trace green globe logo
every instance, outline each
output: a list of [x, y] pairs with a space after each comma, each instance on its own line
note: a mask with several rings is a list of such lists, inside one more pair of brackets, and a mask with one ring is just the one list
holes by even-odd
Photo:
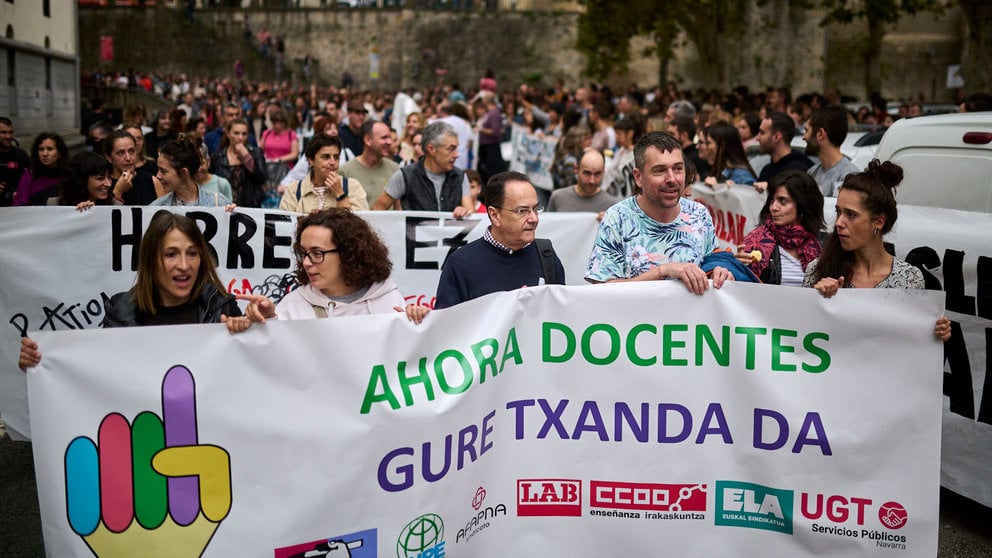
[[397, 542], [397, 558], [404, 558], [435, 546], [443, 540], [444, 527], [442, 518], [435, 514], [425, 514], [413, 520], [403, 528]]

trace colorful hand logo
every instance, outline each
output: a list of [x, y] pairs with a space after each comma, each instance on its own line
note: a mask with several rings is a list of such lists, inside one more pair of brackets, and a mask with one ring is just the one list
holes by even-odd
[[73, 531], [81, 536], [96, 556], [134, 556], [159, 557], [200, 556], [231, 507], [230, 459], [228, 453], [218, 446], [198, 444], [194, 378], [186, 367], [177, 364], [168, 371], [162, 382], [162, 419], [148, 411], [138, 414], [131, 425], [120, 413], [108, 414], [100, 424], [97, 446], [89, 437], [77, 437], [68, 446], [65, 456], [65, 474], [68, 520]]

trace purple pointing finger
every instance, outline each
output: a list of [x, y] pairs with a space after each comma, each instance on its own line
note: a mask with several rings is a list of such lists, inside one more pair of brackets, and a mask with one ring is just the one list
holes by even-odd
[[[162, 389], [162, 405], [166, 447], [185, 446], [198, 444], [195, 398], [195, 384], [191, 373], [185, 366], [177, 365], [170, 369], [163, 380]], [[168, 494], [170, 515], [177, 524], [183, 526], [191, 524], [199, 515], [199, 480], [196, 476], [168, 478]]]

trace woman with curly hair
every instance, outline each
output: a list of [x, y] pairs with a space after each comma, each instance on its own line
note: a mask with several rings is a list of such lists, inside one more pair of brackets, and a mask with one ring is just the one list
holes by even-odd
[[287, 295], [275, 306], [266, 296], [250, 294], [239, 295], [240, 299], [249, 301], [245, 314], [250, 321], [263, 323], [268, 319], [310, 319], [394, 312], [404, 312], [411, 321], [419, 324], [430, 310], [428, 306], [405, 305], [405, 300], [389, 277], [392, 267], [386, 246], [367, 222], [347, 209], [331, 208], [312, 212], [298, 220], [294, 248], [297, 262], [296, 274], [301, 286]]
[[57, 133], [43, 132], [36, 136], [31, 148], [31, 167], [22, 176], [17, 186], [12, 205], [18, 206], [27, 205], [45, 205], [48, 199], [57, 195], [60, 183], [63, 179], [69, 159], [69, 151], [64, 141]]

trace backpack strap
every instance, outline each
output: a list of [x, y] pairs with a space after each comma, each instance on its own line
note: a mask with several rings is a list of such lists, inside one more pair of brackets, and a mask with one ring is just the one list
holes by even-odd
[[545, 281], [545, 284], [556, 284], [558, 278], [557, 277], [555, 262], [555, 252], [551, 240], [543, 238], [536, 238], [535, 242], [538, 252]]
[[301, 197], [301, 186], [302, 180], [297, 181], [296, 192], [296, 196], [297, 202], [299, 202]]

